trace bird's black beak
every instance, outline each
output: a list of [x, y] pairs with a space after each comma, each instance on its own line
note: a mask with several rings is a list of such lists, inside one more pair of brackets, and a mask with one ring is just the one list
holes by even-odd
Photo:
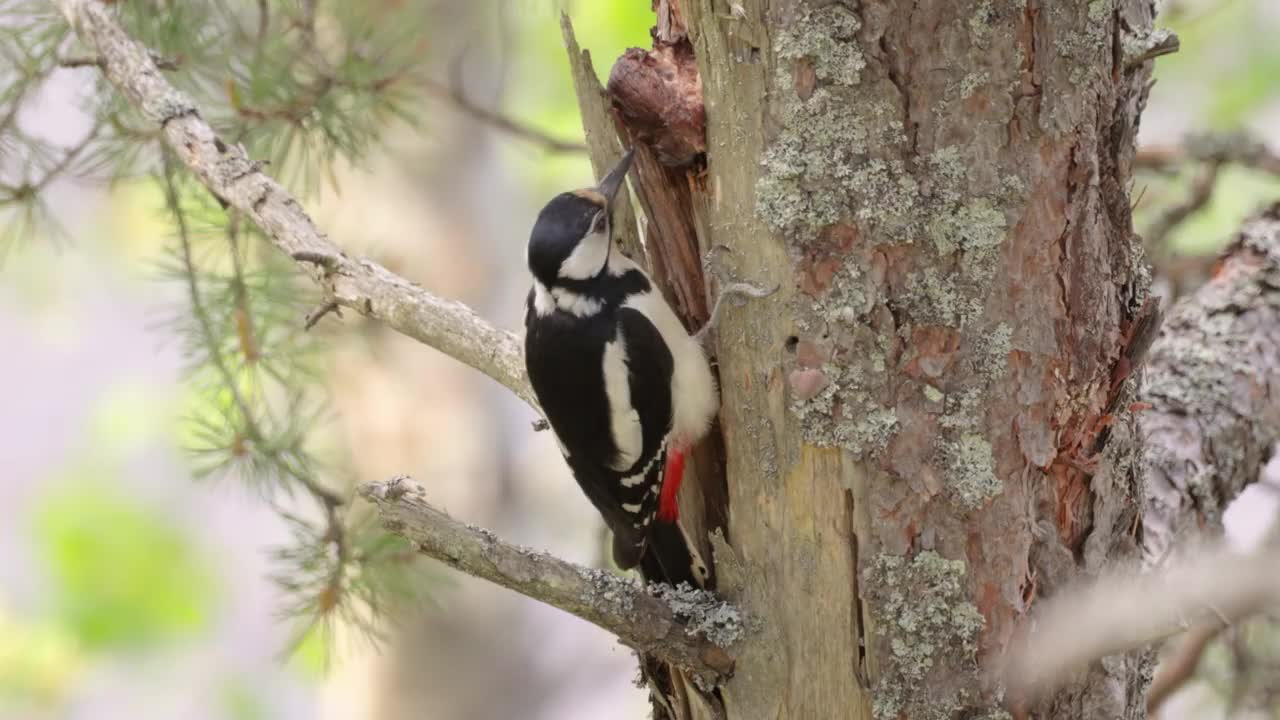
[[618, 190], [623, 186], [626, 175], [632, 163], [633, 155], [633, 150], [628, 150], [618, 162], [605, 176], [594, 189], [605, 198], [607, 203], [611, 203]]

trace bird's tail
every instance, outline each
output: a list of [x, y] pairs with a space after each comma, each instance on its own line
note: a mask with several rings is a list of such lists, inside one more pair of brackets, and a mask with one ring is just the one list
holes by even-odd
[[683, 582], [695, 588], [706, 588], [710, 580], [708, 566], [678, 523], [670, 523], [657, 520], [650, 524], [648, 535], [640, 562], [640, 569], [643, 576], [648, 582], [663, 582], [676, 587]]

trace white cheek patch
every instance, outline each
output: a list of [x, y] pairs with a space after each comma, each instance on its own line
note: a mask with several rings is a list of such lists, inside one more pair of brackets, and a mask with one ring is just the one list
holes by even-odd
[[569, 279], [588, 279], [596, 276], [603, 268], [609, 253], [609, 237], [607, 228], [599, 232], [591, 233], [582, 239], [567, 258], [562, 262], [558, 271], [558, 277]]
[[556, 302], [549, 290], [540, 282], [535, 280], [533, 284], [534, 288], [534, 295], [533, 302], [535, 314], [540, 317], [545, 317], [553, 312], [556, 307]]

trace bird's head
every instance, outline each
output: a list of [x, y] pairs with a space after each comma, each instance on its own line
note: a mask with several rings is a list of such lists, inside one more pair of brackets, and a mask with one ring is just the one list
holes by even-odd
[[632, 160], [632, 152], [628, 151], [596, 186], [563, 193], [552, 199], [540, 212], [532, 230], [527, 250], [527, 259], [531, 274], [547, 288], [563, 285], [565, 281], [586, 280], [600, 276], [607, 267], [612, 247], [612, 232], [610, 216], [613, 200], [622, 187]]

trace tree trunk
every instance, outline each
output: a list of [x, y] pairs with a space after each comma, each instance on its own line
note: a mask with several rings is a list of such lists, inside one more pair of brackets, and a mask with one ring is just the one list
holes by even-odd
[[[1056, 695], [1032, 705], [1004, 695], [986, 672], [1019, 634], [1033, 602], [1107, 564], [1139, 556], [1142, 491], [1134, 458], [1141, 449], [1126, 402], [1128, 369], [1141, 327], [1148, 278], [1131, 225], [1128, 189], [1135, 132], [1146, 89], [1146, 66], [1125, 67], [1126, 34], [1146, 36], [1154, 12], [1148, 0], [1042, 3], [997, 1], [847, 2], [660, 2], [653, 63], [662, 63], [664, 32], [686, 23], [705, 103], [706, 161], [685, 174], [700, 250], [725, 245], [721, 258], [741, 279], [781, 288], [772, 298], [726, 314], [717, 342], [727, 469], [727, 543], [717, 543], [718, 589], [758, 621], [760, 636], [737, 659], [736, 673], [715, 698], [727, 718], [917, 718], [1034, 716], [1141, 718], [1150, 657], [1139, 653], [1098, 664]], [[687, 160], [672, 148], [684, 135], [652, 127], [611, 82], [626, 128], [670, 165]], [[669, 231], [651, 220], [648, 251], [671, 256]], [[669, 263], [654, 263], [669, 287], [679, 288]]]

